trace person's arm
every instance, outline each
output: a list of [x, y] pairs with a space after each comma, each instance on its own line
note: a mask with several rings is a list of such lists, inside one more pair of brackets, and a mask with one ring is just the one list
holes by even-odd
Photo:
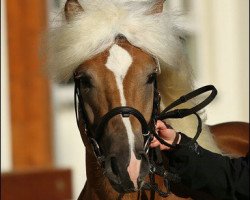
[[[166, 153], [169, 158], [169, 163], [170, 171], [178, 174], [181, 178], [182, 183], [188, 187], [193, 190], [200, 190], [208, 193], [220, 199], [241, 199], [239, 200], [249, 199], [249, 156], [243, 158], [231, 159], [228, 157], [217, 154], [204, 149], [196, 143], [192, 145], [188, 146], [181, 146], [191, 140], [190, 138], [183, 134], [182, 133], [179, 142], [181, 148], [175, 149], [170, 149], [162, 146], [161, 149], [166, 150]], [[162, 127], [159, 130], [159, 134], [169, 142], [173, 141], [176, 135], [175, 131]], [[157, 141], [154, 140], [152, 146], [153, 147], [157, 146]]]

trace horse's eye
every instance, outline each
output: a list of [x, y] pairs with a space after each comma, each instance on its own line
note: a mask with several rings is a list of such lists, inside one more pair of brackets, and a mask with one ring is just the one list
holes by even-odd
[[92, 78], [89, 76], [82, 76], [80, 79], [81, 86], [85, 89], [88, 88], [88, 89], [93, 87], [92, 80], [91, 82]]
[[149, 75], [148, 76], [147, 84], [150, 84], [154, 82], [157, 76], [157, 74], [155, 73], [153, 73]]

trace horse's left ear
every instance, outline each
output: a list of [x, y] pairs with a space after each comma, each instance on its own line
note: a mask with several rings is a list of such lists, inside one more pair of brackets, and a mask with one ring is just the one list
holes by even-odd
[[160, 13], [163, 11], [163, 7], [165, 0], [156, 0], [154, 4], [149, 12], [149, 14], [153, 14]]
[[64, 8], [66, 20], [69, 21], [74, 17], [84, 11], [84, 10], [78, 1], [79, 0], [67, 0]]

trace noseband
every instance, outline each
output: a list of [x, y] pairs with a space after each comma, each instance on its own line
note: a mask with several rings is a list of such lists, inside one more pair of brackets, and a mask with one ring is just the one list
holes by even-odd
[[[192, 115], [196, 116], [198, 123], [196, 134], [191, 141], [182, 145], [190, 145], [196, 142], [202, 130], [202, 121], [197, 112], [206, 106], [214, 99], [217, 94], [217, 90], [214, 86], [210, 85], [205, 86], [191, 92], [181, 97], [169, 105], [160, 113], [160, 102], [161, 98], [157, 88], [157, 79], [154, 83], [154, 87], [153, 108], [150, 120], [148, 124], [142, 113], [141, 113], [135, 108], [124, 106], [114, 108], [108, 112], [102, 117], [93, 134], [91, 130], [90, 123], [88, 119], [86, 111], [83, 104], [83, 98], [81, 94], [81, 78], [74, 76], [75, 86], [74, 97], [76, 118], [78, 126], [82, 139], [86, 135], [90, 142], [94, 153], [100, 165], [103, 167], [106, 159], [101, 150], [98, 143], [99, 142], [108, 123], [113, 117], [119, 115], [126, 118], [132, 115], [137, 118], [141, 125], [142, 134], [144, 137], [144, 151], [148, 156], [150, 164], [150, 172], [149, 174], [150, 182], [145, 184], [142, 189], [151, 191], [151, 199], [153, 199], [156, 191], [161, 197], [167, 197], [170, 193], [169, 181], [179, 182], [179, 177], [169, 172], [164, 168], [160, 150], [159, 148], [150, 149], [149, 147], [151, 142], [154, 137], [162, 144], [172, 148], [177, 148], [181, 146], [178, 144], [172, 144], [168, 143], [157, 134], [155, 127], [157, 120], [163, 120], [173, 118], [183, 118]], [[212, 91], [207, 98], [192, 108], [178, 109], [173, 109], [176, 107], [200, 95], [210, 91]], [[166, 191], [161, 191], [155, 181], [155, 174], [156, 174], [164, 178], [164, 184], [166, 188]], [[85, 129], [83, 134], [80, 128], [81, 123]], [[123, 194], [120, 194], [118, 199], [122, 198]], [[80, 114], [82, 119], [81, 121], [79, 116]]]

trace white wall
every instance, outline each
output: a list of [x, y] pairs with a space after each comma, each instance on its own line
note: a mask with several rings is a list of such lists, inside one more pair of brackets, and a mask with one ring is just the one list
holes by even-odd
[[12, 169], [11, 152], [11, 142], [10, 121], [9, 100], [10, 102], [9, 95], [9, 83], [8, 85], [9, 78], [8, 69], [7, 42], [7, 34], [6, 17], [5, 0], [1, 0], [1, 171], [9, 171]]
[[192, 16], [190, 23], [195, 25], [196, 29], [193, 36], [188, 42], [189, 53], [191, 63], [194, 69], [194, 73], [196, 77], [195, 84], [197, 88], [207, 84], [212, 84], [217, 88], [218, 92], [217, 98], [206, 108], [207, 114], [207, 124], [215, 124], [230, 121], [249, 121], [249, 0], [168, 0], [165, 8], [186, 11]]
[[83, 188], [84, 184], [86, 180], [85, 159], [85, 148], [81, 139], [80, 134], [77, 127], [74, 108], [74, 90], [73, 85], [63, 86], [52, 84], [53, 103], [54, 123], [54, 159], [55, 166], [61, 168], [70, 168], [72, 171], [73, 199], [77, 199], [78, 196]]
[[194, 11], [196, 11], [194, 20], [197, 20], [198, 30], [196, 48], [197, 64], [196, 69], [197, 81], [196, 83], [197, 87], [206, 84], [214, 84], [218, 90], [218, 95], [213, 104], [209, 106], [207, 110], [208, 118], [208, 123], [212, 124], [229, 121], [249, 121], [249, 38], [249, 0], [205, 0], [199, 1], [193, 0]]

